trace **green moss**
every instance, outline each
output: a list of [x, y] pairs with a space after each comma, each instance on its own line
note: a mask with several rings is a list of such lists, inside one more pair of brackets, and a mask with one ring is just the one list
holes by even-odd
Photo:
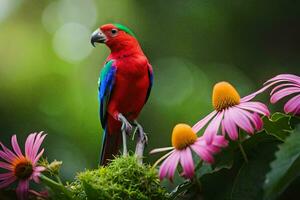
[[139, 199], [140, 200], [147, 200], [151, 199], [156, 200], [161, 200], [166, 199], [166, 190], [160, 186], [160, 183], [157, 177], [156, 170], [148, 166], [138, 164], [135, 157], [131, 156], [126, 157], [119, 157], [113, 160], [108, 166], [99, 168], [95, 170], [88, 170], [78, 174], [75, 181], [68, 186], [72, 192], [75, 198], [82, 200], [91, 199], [95, 200], [110, 199], [116, 200], [120, 199], [133, 200]]

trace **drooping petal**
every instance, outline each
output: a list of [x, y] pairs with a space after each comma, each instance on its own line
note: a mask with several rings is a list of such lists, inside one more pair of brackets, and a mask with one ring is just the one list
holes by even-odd
[[258, 131], [262, 130], [263, 126], [263, 121], [260, 116], [256, 113], [253, 113], [253, 119], [254, 121], [253, 122], [255, 126], [255, 129]]
[[217, 113], [217, 111], [214, 111], [212, 112], [204, 118], [196, 123], [192, 128], [192, 130], [196, 133], [200, 131]]
[[172, 164], [170, 160], [171, 160], [172, 156], [175, 152], [175, 151], [171, 154], [170, 155], [170, 156], [165, 159], [161, 165], [159, 171], [159, 177], [161, 181], [164, 177], [166, 177], [167, 174], [170, 166]]
[[214, 161], [214, 159], [212, 155], [206, 148], [207, 145], [205, 141], [205, 146], [200, 145], [196, 144], [199, 142], [196, 142], [192, 145], [191, 146], [192, 149], [200, 158], [208, 163], [213, 163]]
[[226, 140], [224, 136], [216, 135], [213, 140], [212, 144], [215, 146], [220, 147], [226, 147], [228, 145], [228, 141]]
[[291, 86], [293, 87], [297, 87], [300, 88], [300, 85], [293, 83], [282, 83], [284, 84], [280, 84], [273, 88], [270, 94], [271, 95], [272, 95], [277, 91], [283, 88], [287, 88]]
[[173, 154], [171, 159], [170, 162], [172, 163], [169, 168], [168, 175], [169, 180], [172, 182], [173, 180], [174, 175], [176, 168], [177, 168], [180, 157], [180, 155], [179, 151], [175, 150], [174, 154]]
[[12, 160], [18, 159], [17, 158], [17, 157], [15, 153], [14, 153], [10, 150], [4, 145], [0, 142], [0, 144], [3, 150], [8, 157]]
[[268, 83], [273, 82], [280, 81], [278, 82], [288, 81], [293, 82], [295, 83], [300, 84], [300, 77], [292, 74], [280, 74], [265, 82], [264, 84], [268, 84]]
[[0, 157], [4, 160], [10, 163], [14, 163], [12, 162], [16, 159], [12, 157], [11, 157], [6, 154], [6, 152], [0, 150]]
[[1, 189], [5, 188], [11, 184], [15, 181], [16, 181], [16, 177], [14, 176], [12, 176], [8, 178], [1, 181], [0, 182], [0, 189]]
[[237, 107], [232, 107], [230, 111], [227, 113], [231, 116], [230, 117], [235, 123], [238, 126], [242, 129], [249, 133], [253, 133], [254, 131], [253, 127], [252, 127], [251, 123], [248, 118], [242, 110]]
[[296, 93], [300, 93], [300, 88], [296, 87], [287, 87], [289, 88], [285, 88], [276, 92], [272, 95], [270, 101], [272, 102], [270, 103], [275, 103], [281, 99], [291, 94]]
[[262, 115], [269, 116], [270, 114], [270, 112], [267, 106], [264, 104], [260, 102], [243, 102], [245, 103], [241, 103], [238, 105], [236, 107], [258, 113]]
[[14, 177], [14, 173], [12, 172], [6, 172], [8, 173], [4, 173], [0, 174], [0, 181], [6, 180], [7, 179], [11, 179], [9, 178]]
[[240, 99], [240, 102], [247, 102], [251, 100], [259, 94], [260, 94], [269, 88], [273, 85], [277, 83], [274, 83], [276, 82], [269, 84], [265, 86], [257, 91], [246, 96]]
[[172, 150], [175, 148], [173, 147], [165, 147], [163, 148], [157, 148], [150, 151], [149, 154], [153, 154], [162, 152]]
[[203, 135], [203, 137], [207, 140], [205, 141], [209, 144], [211, 144], [213, 139], [214, 135], [216, 135], [219, 129], [220, 124], [222, 120], [224, 113], [224, 111], [219, 111], [221, 112], [218, 112], [216, 116], [215, 116], [207, 127]]
[[18, 198], [18, 199], [23, 200], [27, 199], [28, 195], [29, 187], [29, 182], [26, 178], [25, 180], [20, 180], [17, 188], [16, 191]]
[[298, 96], [295, 96], [288, 101], [284, 106], [284, 111], [287, 113], [291, 113], [298, 114], [298, 112], [297, 111], [300, 106], [300, 95], [296, 95]]
[[12, 171], [14, 167], [12, 166], [14, 165], [8, 164], [10, 163], [2, 162], [0, 160], [0, 168], [6, 169]]
[[180, 162], [182, 166], [183, 170], [183, 172], [185, 176], [186, 177], [190, 179], [193, 177], [194, 173], [194, 163], [192, 157], [192, 156], [190, 148], [186, 148], [186, 149], [180, 151]]
[[234, 141], [238, 139], [238, 131], [237, 126], [234, 122], [233, 118], [231, 117], [230, 113], [232, 109], [230, 108], [226, 110], [225, 111], [224, 118], [222, 122], [222, 125], [227, 133], [230, 139]]
[[15, 153], [16, 153], [18, 157], [23, 157], [23, 155], [19, 146], [16, 135], [13, 135], [11, 139], [11, 144]]

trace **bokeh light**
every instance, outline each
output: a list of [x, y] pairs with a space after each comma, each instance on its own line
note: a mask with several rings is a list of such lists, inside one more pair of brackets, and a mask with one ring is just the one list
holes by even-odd
[[58, 29], [54, 36], [53, 41], [53, 47], [58, 56], [63, 59], [67, 61], [73, 62], [80, 61], [84, 59], [91, 53], [92, 47], [88, 42], [90, 37], [91, 31], [85, 27], [80, 24], [76, 23], [69, 23], [64, 25], [59, 29]]

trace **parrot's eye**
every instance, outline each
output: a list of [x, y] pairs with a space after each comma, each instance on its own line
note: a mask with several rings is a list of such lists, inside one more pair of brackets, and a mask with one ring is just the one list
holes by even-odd
[[117, 29], [112, 29], [111, 32], [113, 36], [117, 36], [115, 35], [119, 32], [118, 31]]

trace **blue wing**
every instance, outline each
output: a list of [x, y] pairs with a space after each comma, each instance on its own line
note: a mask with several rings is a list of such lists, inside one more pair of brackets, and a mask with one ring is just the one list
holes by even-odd
[[110, 60], [107, 62], [106, 63], [101, 71], [98, 83], [99, 86], [98, 91], [98, 96], [100, 104], [100, 117], [102, 128], [105, 129], [106, 119], [107, 112], [106, 112], [110, 96], [111, 93], [114, 85], [116, 70], [117, 69], [115, 65], [113, 64], [114, 62], [114, 60]]
[[148, 65], [148, 74], [150, 83], [149, 86], [147, 93], [146, 99], [145, 102], [146, 103], [148, 99], [149, 98], [153, 83], [153, 70], [151, 65], [149, 63]]

